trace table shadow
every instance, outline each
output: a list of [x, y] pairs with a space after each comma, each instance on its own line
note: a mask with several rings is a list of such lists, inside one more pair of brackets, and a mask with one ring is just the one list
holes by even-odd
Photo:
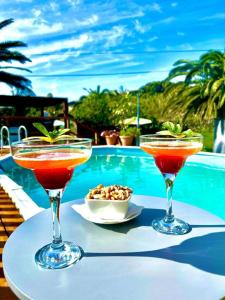
[[151, 226], [153, 219], [160, 218], [162, 218], [165, 214], [165, 210], [161, 209], [143, 208], [141, 215], [127, 222], [123, 223], [115, 224], [111, 225], [97, 224], [96, 225], [103, 228], [107, 230], [113, 231], [126, 234], [128, 232], [132, 229], [143, 226], [147, 226], [147, 227]]
[[181, 263], [192, 265], [194, 267], [207, 272], [219, 275], [225, 276], [225, 232], [214, 232], [216, 233], [211, 233], [201, 236], [191, 238], [184, 241], [178, 245], [173, 246], [152, 251], [123, 252], [115, 253], [85, 253], [84, 256], [87, 257], [98, 257], [105, 256], [114, 257], [118, 256], [123, 257], [123, 256], [138, 257], [154, 257], [174, 261]]
[[[124, 223], [115, 224], [111, 225], [107, 224], [108, 225], [101, 224], [97, 224], [95, 225], [105, 229], [108, 230], [126, 234], [131, 230], [135, 228], [137, 228], [143, 226], [151, 227], [152, 225], [152, 221], [155, 219], [164, 217], [166, 213], [166, 211], [162, 209], [144, 208], [143, 209], [141, 215], [136, 218]], [[225, 224], [191, 224], [189, 233], [192, 229], [197, 228], [225, 228]]]

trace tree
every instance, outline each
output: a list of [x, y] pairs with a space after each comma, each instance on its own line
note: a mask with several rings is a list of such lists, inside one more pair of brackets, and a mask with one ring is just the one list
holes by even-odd
[[110, 109], [108, 105], [109, 95], [112, 93], [107, 89], [102, 90], [99, 84], [96, 89], [97, 90], [83, 88], [88, 92], [88, 95], [81, 96], [78, 102], [73, 106], [72, 113], [75, 119], [81, 123], [86, 124], [93, 129], [100, 130], [108, 127], [113, 125], [110, 120]]
[[88, 95], [84, 96], [83, 96], [79, 99], [82, 100], [88, 97], [88, 98], [92, 97], [90, 98], [105, 98], [103, 97], [109, 93], [109, 91], [110, 90], [106, 89], [101, 90], [101, 88], [99, 84], [96, 89], [96, 90], [84, 88], [84, 90], [88, 92]]
[[150, 95], [154, 95], [159, 94], [164, 92], [167, 87], [171, 85], [171, 83], [167, 81], [154, 81], [146, 84], [138, 90], [140, 91], [138, 92], [146, 93]]
[[111, 121], [114, 126], [119, 126], [122, 130], [125, 126], [126, 127], [123, 122], [126, 118], [132, 117], [136, 115], [137, 104], [136, 103], [136, 95], [135, 95], [131, 92], [127, 90], [122, 87], [119, 88], [121, 89], [110, 92], [110, 96], [109, 107], [111, 112], [109, 117]]
[[199, 60], [192, 61], [188, 60], [180, 60], [175, 63], [175, 67], [169, 72], [168, 80], [170, 80], [180, 76], [184, 76], [184, 81], [176, 83], [168, 88], [166, 92], [177, 92], [177, 96], [173, 105], [178, 106], [182, 106], [186, 109], [187, 115], [193, 113], [193, 112], [199, 114], [203, 119], [207, 119], [217, 117], [223, 117], [225, 109], [225, 54], [219, 51], [209, 51], [209, 52], [201, 56]]
[[199, 116], [203, 119], [208, 120], [214, 118], [218, 119], [215, 121], [216, 130], [214, 150], [218, 152], [225, 152], [225, 76], [225, 53], [213, 50], [204, 54], [197, 60], [178, 60], [174, 65], [175, 67], [170, 72], [167, 80], [171, 80], [177, 77], [184, 76], [184, 80], [175, 84], [167, 89], [167, 93], [174, 93], [176, 96], [170, 105], [175, 108], [181, 108], [185, 113], [185, 117], [193, 113]]
[[[7, 63], [11, 64], [13, 62], [18, 62], [22, 64], [26, 63], [31, 61], [31, 60], [19, 52], [14, 50], [10, 50], [13, 48], [24, 47], [27, 45], [20, 41], [6, 41], [4, 42], [0, 42], [0, 81], [8, 85], [12, 90], [12, 94], [21, 95], [28, 95], [33, 96], [35, 95], [31, 88], [31, 81], [28, 79], [20, 75], [16, 75], [5, 71], [4, 70], [14, 69], [19, 70], [30, 72], [29, 70], [25, 68], [9, 66], [3, 64]], [[0, 30], [14, 22], [14, 19], [6, 19], [0, 23]]]

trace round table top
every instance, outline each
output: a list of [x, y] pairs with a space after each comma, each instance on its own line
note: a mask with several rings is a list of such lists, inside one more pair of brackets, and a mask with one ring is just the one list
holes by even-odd
[[139, 195], [132, 198], [133, 203], [145, 206], [140, 216], [130, 222], [113, 225], [100, 225], [92, 223], [81, 217], [70, 205], [83, 200], [77, 200], [63, 204], [60, 211], [63, 240], [74, 241], [84, 249], [85, 255], [78, 263], [67, 268], [59, 270], [47, 270], [39, 268], [35, 263], [34, 256], [37, 250], [52, 240], [52, 228], [50, 210], [46, 210], [36, 215], [20, 225], [7, 241], [3, 254], [3, 267], [6, 278], [11, 288], [20, 299], [48, 300], [57, 299], [95, 300], [99, 299], [110, 300], [127, 299], [131, 300], [168, 299], [198, 299], [221, 299], [225, 294], [225, 222], [208, 212], [181, 202], [173, 201], [175, 215], [191, 224], [193, 230], [186, 235], [175, 236], [160, 234], [152, 229], [151, 224], [153, 219], [164, 215], [165, 199]]

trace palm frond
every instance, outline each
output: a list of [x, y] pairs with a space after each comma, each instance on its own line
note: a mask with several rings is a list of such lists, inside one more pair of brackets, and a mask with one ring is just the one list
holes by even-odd
[[0, 42], [0, 50], [5, 50], [9, 48], [24, 47], [28, 46], [27, 45], [27, 44], [20, 41], [6, 41], [4, 42]]
[[15, 21], [11, 18], [9, 19], [7, 19], [1, 22], [0, 23], [0, 30], [5, 27], [9, 25]]
[[213, 82], [213, 84], [211, 86], [211, 93], [213, 94], [217, 92], [219, 88], [220, 90], [221, 88], [221, 84], [222, 86], [225, 82], [225, 77], [223, 78], [222, 78]]
[[[10, 86], [12, 90], [12, 93], [20, 94], [21, 95], [35, 95], [31, 88], [31, 81], [23, 76], [17, 75], [12, 74], [1, 70], [12, 69], [31, 72], [28, 70], [29, 69], [5, 65], [7, 66], [2, 65], [0, 68], [0, 81]], [[19, 41], [5, 41], [0, 43], [0, 62], [8, 63], [17, 62], [23, 64], [27, 62], [31, 62], [31, 60], [24, 55], [17, 51], [9, 50], [12, 48], [24, 47], [27, 45], [23, 42]], [[12, 18], [0, 22], [0, 30], [14, 22]]]
[[190, 85], [195, 77], [200, 75], [199, 72], [199, 67], [197, 66], [193, 68], [186, 74], [186, 77], [184, 81], [185, 83], [189, 85], [189, 83]]
[[219, 109], [224, 108], [225, 104], [225, 92], [221, 98], [220, 103], [219, 101], [218, 107]]
[[5, 51], [0, 50], [0, 61], [8, 62], [11, 63], [12, 61], [16, 61], [23, 64], [27, 62], [31, 62], [31, 60], [24, 55], [17, 51], [3, 50]]
[[178, 60], [172, 65], [175, 66], [182, 64], [187, 64], [191, 63], [191, 60], [185, 59], [181, 59], [179, 60]]
[[212, 61], [218, 61], [222, 62], [224, 59], [224, 54], [220, 51], [214, 50], [212, 50], [200, 56], [200, 61], [205, 62], [210, 61], [214, 62]]
[[214, 81], [215, 80], [211, 79], [207, 82], [206, 81], [205, 87], [203, 92], [203, 96], [205, 97], [209, 96], [211, 89], [212, 84], [213, 86]]
[[14, 69], [24, 71], [31, 73], [32, 73], [32, 71], [26, 68], [18, 67], [7, 66], [1, 67], [0, 65], [0, 69]]
[[33, 91], [31, 89], [31, 81], [28, 79], [22, 76], [18, 75], [14, 75], [10, 73], [2, 71], [0, 71], [0, 82], [2, 82], [12, 87], [15, 87], [18, 92], [21, 91], [19, 92], [23, 91], [23, 92], [28, 94], [29, 95], [35, 95]]

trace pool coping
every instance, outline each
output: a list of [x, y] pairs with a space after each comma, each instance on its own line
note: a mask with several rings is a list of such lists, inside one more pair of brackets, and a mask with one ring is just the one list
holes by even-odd
[[33, 216], [34, 215], [45, 209], [43, 208], [42, 208], [35, 203], [23, 189], [23, 187], [19, 185], [5, 174], [0, 174], [0, 184], [4, 190], [9, 196], [12, 200], [19, 211], [22, 217], [26, 220]]
[[[4, 174], [0, 174], [0, 184], [5, 191], [9, 195], [23, 217], [26, 220], [33, 216], [34, 215], [44, 210], [45, 209], [41, 207], [36, 204], [28, 194], [24, 191], [23, 187], [19, 185], [14, 181], [6, 175], [3, 173]], [[138, 149], [141, 147], [137, 146], [119, 146], [115, 145], [115, 146], [102, 145], [100, 146], [93, 146], [94, 149], [106, 148], [121, 149]], [[212, 156], [221, 157], [225, 158], [225, 154], [209, 152], [200, 152], [196, 155], [201, 156]], [[10, 154], [3, 157], [0, 157], [0, 161], [8, 158], [11, 156]]]

